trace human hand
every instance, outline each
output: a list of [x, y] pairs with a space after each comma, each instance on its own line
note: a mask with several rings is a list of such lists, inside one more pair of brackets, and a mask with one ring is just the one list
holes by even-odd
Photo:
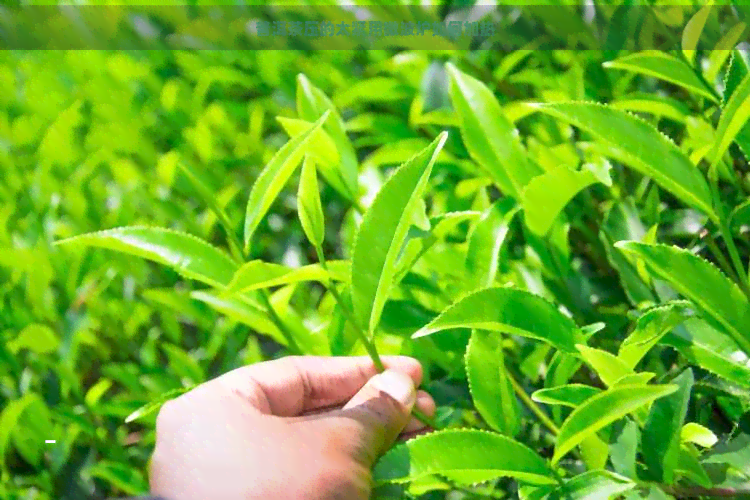
[[213, 499], [230, 500], [282, 499], [327, 500], [342, 499], [356, 500], [369, 498], [371, 487], [371, 469], [378, 457], [400, 437], [425, 431], [425, 426], [409, 415], [415, 405], [429, 417], [435, 413], [435, 403], [427, 393], [416, 390], [422, 379], [422, 367], [412, 358], [397, 356], [382, 358], [387, 371], [379, 375], [368, 357], [289, 357], [239, 368], [200, 386], [163, 406], [157, 418], [155, 450], [151, 460], [150, 480], [152, 493], [171, 500]]

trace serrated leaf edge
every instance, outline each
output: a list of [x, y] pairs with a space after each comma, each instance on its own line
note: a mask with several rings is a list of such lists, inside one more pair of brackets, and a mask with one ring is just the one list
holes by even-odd
[[[390, 450], [384, 454], [382, 458], [403, 448], [408, 448], [408, 444], [427, 439], [435, 438], [447, 433], [455, 434], [459, 433], [474, 434], [484, 434], [510, 441], [523, 447], [537, 456], [546, 466], [551, 472], [552, 470], [546, 460], [535, 451], [524, 443], [499, 433], [482, 429], [468, 428], [457, 428], [453, 429], [439, 430], [411, 438], [395, 446]], [[402, 484], [410, 481], [407, 479], [386, 480], [384, 483], [397, 484]], [[481, 481], [471, 484], [481, 484], [487, 481]]]
[[[230, 264], [235, 270], [240, 266], [222, 249], [213, 245], [201, 238], [189, 233], [173, 229], [156, 226], [137, 225], [135, 226], [122, 226], [114, 228], [81, 234], [53, 242], [55, 246], [61, 245], [74, 244], [86, 238], [112, 235], [123, 230], [156, 230], [163, 233], [172, 234], [186, 237], [205, 246], [219, 253], [226, 259], [226, 263]], [[213, 285], [218, 288], [223, 287], [218, 282]], [[182, 271], [175, 268], [181, 275], [185, 275]], [[187, 276], [190, 280], [194, 278]]]
[[[744, 294], [738, 285], [728, 277], [716, 266], [711, 262], [685, 249], [675, 245], [657, 244], [648, 244], [632, 240], [624, 240], [614, 244], [618, 249], [633, 252], [626, 247], [639, 246], [669, 248], [706, 264], [711, 271], [716, 277], [720, 277], [727, 282], [732, 289], [740, 296], [744, 297]], [[729, 335], [732, 340], [741, 348], [743, 342], [738, 342], [735, 337], [735, 333], [722, 324], [722, 326]], [[697, 301], [689, 300], [689, 302], [696, 305], [701, 309], [704, 309]], [[745, 299], [745, 302], [750, 309], [750, 303]]]
[[[413, 155], [396, 169], [392, 173], [383, 184], [378, 191], [370, 204], [367, 208], [357, 231], [351, 247], [352, 249], [350, 261], [351, 261], [349, 283], [354, 283], [353, 279], [354, 273], [354, 257], [360, 238], [360, 233], [366, 222], [370, 221], [373, 216], [371, 209], [382, 196], [386, 187], [390, 185], [405, 166], [424, 153], [424, 149]], [[437, 154], [445, 143], [449, 134], [444, 131], [439, 134], [437, 138], [428, 145], [425, 149], [429, 147], [434, 143], [438, 144], [435, 151], [431, 157], [428, 163], [430, 171], [434, 164]], [[367, 331], [369, 328], [369, 324], [362, 325]]]
[[[420, 334], [421, 331], [426, 329], [433, 323], [437, 321], [443, 316], [459, 305], [463, 301], [477, 294], [491, 290], [513, 290], [527, 294], [543, 302], [551, 307], [571, 325], [573, 326], [573, 330], [580, 334], [580, 329], [573, 319], [563, 314], [555, 304], [544, 297], [523, 289], [516, 287], [491, 286], [489, 287], [482, 287], [462, 294], [450, 305], [445, 308], [440, 314], [427, 324], [414, 333], [411, 337], [413, 339], [428, 335], [430, 334]], [[585, 339], [578, 339], [580, 342], [585, 344]]]

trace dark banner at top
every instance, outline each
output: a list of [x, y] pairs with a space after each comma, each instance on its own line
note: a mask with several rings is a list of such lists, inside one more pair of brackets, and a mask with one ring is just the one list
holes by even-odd
[[425, 50], [515, 50], [519, 49], [624, 50], [729, 50], [749, 39], [750, 5], [668, 5], [658, 6], [610, 5], [594, 2], [578, 5], [468, 5], [464, 2], [433, 6], [410, 5], [271, 4], [261, 5], [108, 5], [0, 6], [0, 48], [5, 49], [153, 49], [264, 50], [283, 49], [310, 50], [395, 49]]

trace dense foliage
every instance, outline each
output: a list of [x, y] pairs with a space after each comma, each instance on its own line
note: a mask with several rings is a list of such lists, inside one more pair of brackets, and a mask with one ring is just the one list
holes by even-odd
[[[0, 64], [0, 497], [17, 499], [67, 499], [143, 493], [156, 413], [162, 402], [234, 367], [294, 353], [331, 356], [405, 354], [419, 358], [427, 371], [424, 387], [439, 403], [434, 432], [398, 445], [381, 459], [375, 471], [378, 498], [652, 499], [750, 495], [750, 287], [748, 276], [750, 209], [750, 71], [746, 53], [697, 44], [704, 29], [720, 34], [723, 48], [743, 41], [746, 10], [683, 7], [673, 10], [688, 22], [677, 51], [628, 50], [627, 39], [601, 50], [492, 50], [3, 52]], [[539, 38], [559, 36], [554, 23], [536, 25]], [[592, 38], [605, 36], [589, 22], [578, 23]], [[596, 16], [611, 18], [617, 11], [597, 4]], [[423, 11], [437, 19], [459, 6]], [[502, 16], [509, 29], [524, 16]]]

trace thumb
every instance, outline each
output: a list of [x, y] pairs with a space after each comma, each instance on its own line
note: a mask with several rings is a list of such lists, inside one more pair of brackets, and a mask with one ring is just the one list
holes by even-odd
[[[390, 448], [409, 421], [411, 412], [417, 397], [414, 382], [408, 375], [394, 370], [386, 370], [370, 379], [354, 397], [340, 410], [336, 414], [333, 420], [341, 424], [339, 431], [348, 435], [343, 438], [355, 446], [354, 453], [355, 457], [363, 466], [371, 467], [380, 455]], [[340, 421], [342, 418], [355, 425], [347, 425]]]

